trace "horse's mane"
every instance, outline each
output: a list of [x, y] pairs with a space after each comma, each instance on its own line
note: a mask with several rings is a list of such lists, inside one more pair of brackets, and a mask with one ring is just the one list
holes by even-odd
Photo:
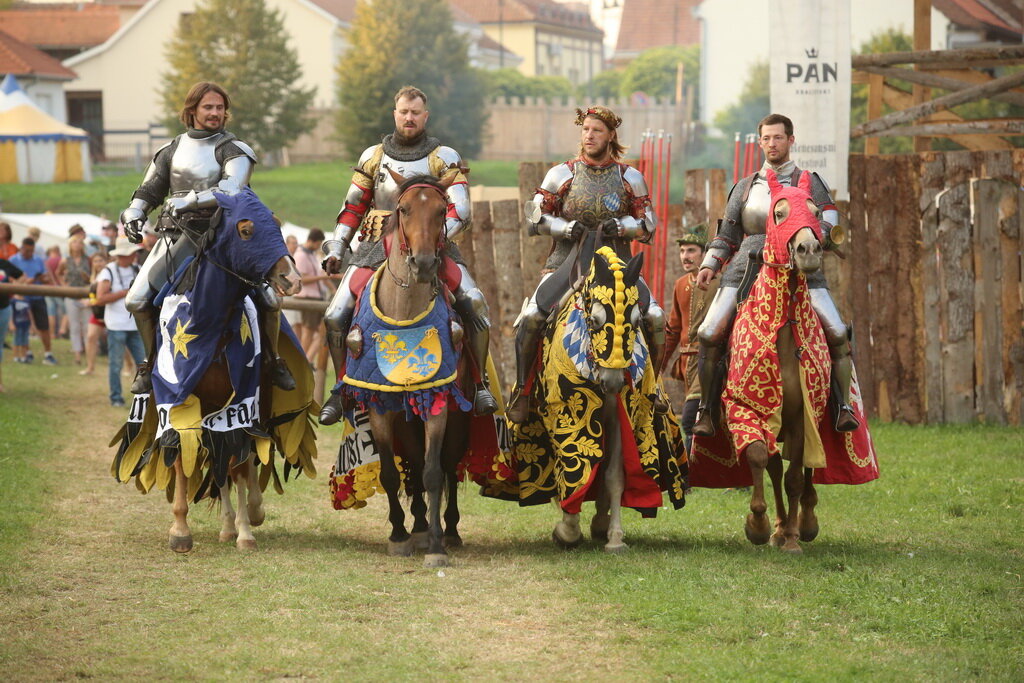
[[[408, 189], [413, 186], [418, 184], [423, 185], [428, 185], [437, 189], [443, 195], [447, 195], [447, 189], [441, 184], [439, 179], [432, 175], [428, 174], [419, 174], [407, 178], [399, 185], [397, 193], [399, 197]], [[398, 222], [394, 218], [395, 214], [393, 212], [387, 219], [381, 231], [382, 236], [390, 234], [397, 228]]]

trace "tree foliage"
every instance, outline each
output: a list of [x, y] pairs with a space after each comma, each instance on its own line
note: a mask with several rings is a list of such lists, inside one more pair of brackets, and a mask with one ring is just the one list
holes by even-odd
[[550, 101], [571, 96], [574, 90], [572, 84], [567, 78], [560, 76], [528, 76], [513, 68], [504, 68], [496, 70], [479, 72], [486, 89], [488, 98], [498, 97], [519, 98], [536, 97]]
[[302, 71], [283, 24], [281, 13], [267, 7], [263, 0], [201, 0], [192, 15], [184, 17], [165, 50], [169, 71], [162, 75], [161, 93], [166, 125], [169, 130], [181, 129], [178, 115], [187, 92], [195, 82], [212, 80], [224, 87], [231, 99], [229, 129], [241, 139], [262, 152], [273, 153], [285, 147], [303, 133], [313, 130], [314, 122], [306, 113], [316, 89], [298, 86]]
[[714, 119], [714, 126], [731, 138], [732, 133], [739, 132], [743, 134], [756, 132], [757, 126], [761, 119], [770, 113], [769, 65], [767, 59], [752, 63], [738, 101], [731, 106], [718, 112]]
[[678, 63], [683, 63], [683, 84], [698, 84], [700, 73], [700, 49], [698, 44], [690, 46], [667, 46], [649, 49], [643, 52], [626, 67], [622, 76], [619, 92], [620, 96], [626, 98], [637, 92], [641, 92], [651, 97], [674, 99], [676, 90], [677, 68]]
[[484, 121], [484, 87], [478, 72], [469, 66], [467, 39], [455, 31], [450, 10], [445, 0], [360, 0], [348, 39], [350, 46], [337, 66], [339, 110], [336, 121], [337, 134], [349, 153], [355, 155], [393, 130], [394, 95], [402, 86], [413, 85], [427, 93], [430, 115], [428, 131], [469, 158], [479, 152]]
[[614, 99], [620, 97], [622, 93], [622, 86], [625, 73], [623, 70], [606, 70], [599, 73], [588, 83], [579, 87], [579, 95], [582, 97], [588, 97], [602, 99]]

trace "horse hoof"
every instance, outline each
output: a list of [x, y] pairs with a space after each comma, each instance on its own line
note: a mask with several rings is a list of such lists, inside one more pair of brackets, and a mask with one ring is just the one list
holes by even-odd
[[412, 537], [400, 542], [390, 541], [388, 543], [388, 555], [391, 556], [408, 557], [412, 555], [413, 549], [413, 540]]
[[463, 545], [463, 539], [457, 534], [447, 534], [443, 536], [442, 542], [445, 548], [450, 549], [461, 548]]
[[265, 519], [265, 510], [261, 507], [254, 511], [250, 510], [250, 525], [254, 527], [259, 527], [264, 523]]
[[558, 534], [557, 530], [552, 532], [552, 539], [558, 547], [564, 550], [571, 550], [579, 546], [581, 541], [581, 536], [572, 541], [568, 541], [561, 538]]
[[622, 554], [626, 552], [629, 548], [627, 544], [621, 542], [615, 545], [608, 544], [604, 546], [605, 552], [612, 554]]
[[608, 521], [606, 518], [602, 524], [596, 519], [591, 521], [590, 532], [592, 540], [596, 542], [607, 543], [608, 539]]
[[752, 513], [747, 516], [745, 527], [745, 533], [748, 540], [755, 545], [765, 545], [769, 540], [771, 533], [766, 516], [756, 517]]
[[255, 539], [238, 539], [236, 542], [236, 546], [238, 550], [245, 551], [251, 551], [256, 550], [257, 546]]
[[769, 542], [772, 547], [781, 548], [785, 543], [785, 538], [780, 534], [773, 534], [771, 537]]
[[417, 550], [426, 550], [429, 546], [429, 532], [425, 531], [420, 532], [413, 532], [411, 536], [411, 540], [414, 548]]
[[173, 551], [179, 553], [186, 553], [191, 551], [193, 547], [193, 540], [191, 536], [169, 536], [169, 548]]
[[800, 528], [800, 540], [804, 542], [811, 542], [815, 540], [819, 532], [819, 529], [817, 525], [809, 528]]
[[237, 532], [231, 531], [221, 531], [219, 535], [219, 541], [223, 543], [233, 541], [237, 538]]
[[787, 543], [780, 548], [781, 552], [792, 555], [799, 555], [803, 553], [802, 549], [797, 542], [793, 541], [787, 541]]
[[449, 566], [449, 559], [447, 554], [441, 553], [427, 553], [424, 558], [424, 568], [436, 568]]

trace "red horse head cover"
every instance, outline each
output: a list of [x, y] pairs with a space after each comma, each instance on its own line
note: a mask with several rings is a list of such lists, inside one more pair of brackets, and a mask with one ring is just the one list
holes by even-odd
[[[801, 228], [810, 227], [818, 240], [823, 240], [819, 221], [814, 212], [814, 204], [811, 193], [811, 173], [802, 172], [797, 186], [783, 186], [778, 180], [775, 171], [768, 168], [766, 177], [770, 192], [770, 208], [767, 219], [765, 252], [766, 260], [780, 264], [788, 264], [789, 260], [788, 242]], [[788, 215], [782, 223], [776, 224], [775, 217], [776, 206], [781, 199], [788, 200], [790, 210]]]

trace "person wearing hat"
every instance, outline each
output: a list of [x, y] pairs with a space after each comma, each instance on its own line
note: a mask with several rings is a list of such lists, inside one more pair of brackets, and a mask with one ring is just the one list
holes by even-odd
[[681, 415], [682, 428], [686, 436], [688, 451], [692, 438], [692, 430], [700, 400], [700, 386], [698, 376], [698, 357], [699, 345], [692, 333], [700, 323], [717, 286], [717, 277], [709, 285], [710, 294], [695, 288], [697, 274], [704, 256], [709, 231], [705, 222], [691, 228], [685, 228], [682, 236], [676, 240], [678, 253], [685, 274], [674, 283], [672, 306], [666, 328], [666, 350], [662, 363], [662, 370], [669, 366], [677, 348], [679, 353], [669, 372], [670, 376], [684, 383], [686, 393], [685, 402]]
[[125, 298], [140, 269], [134, 262], [139, 246], [122, 237], [117, 239], [111, 254], [115, 260], [103, 268], [97, 279], [96, 304], [105, 305], [104, 318], [108, 337], [110, 402], [113, 407], [122, 407], [126, 404], [123, 398], [120, 378], [125, 350], [130, 352], [137, 365], [144, 362], [146, 356], [142, 338], [131, 315], [125, 305]]

